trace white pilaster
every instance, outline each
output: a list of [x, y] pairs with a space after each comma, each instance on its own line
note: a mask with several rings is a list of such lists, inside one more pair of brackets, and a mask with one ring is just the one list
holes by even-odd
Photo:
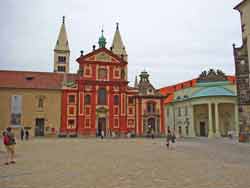
[[194, 118], [194, 107], [192, 104], [190, 109], [191, 111], [191, 121], [189, 127], [190, 125], [190, 131], [189, 136], [191, 137], [195, 137], [196, 136], [194, 126], [195, 126], [194, 123], [195, 125], [194, 121], [195, 123]]
[[216, 103], [215, 104], [215, 135], [216, 137], [220, 137], [221, 136], [219, 124], [219, 116], [218, 105], [220, 104]]
[[208, 103], [208, 113], [209, 111], [208, 116], [209, 114], [208, 120], [209, 118], [208, 124], [209, 122], [208, 136], [209, 138], [214, 137], [213, 127], [212, 120], [212, 104], [210, 103]]

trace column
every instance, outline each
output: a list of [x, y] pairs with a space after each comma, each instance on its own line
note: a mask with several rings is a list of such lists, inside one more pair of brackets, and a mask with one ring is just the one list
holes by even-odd
[[189, 134], [190, 137], [195, 137], [196, 136], [194, 126], [195, 126], [194, 115], [194, 107], [192, 104], [190, 109], [191, 111], [191, 121], [189, 127], [190, 128], [189, 131], [190, 131]]
[[208, 120], [209, 118], [208, 124], [209, 122], [208, 136], [210, 138], [214, 136], [213, 130], [212, 117], [212, 104], [210, 103], [208, 103], [208, 116], [209, 114]]
[[220, 104], [216, 103], [215, 104], [215, 135], [216, 137], [220, 137], [221, 136], [219, 124], [219, 116], [218, 105]]
[[236, 133], [235, 133], [238, 138], [239, 134], [239, 116], [238, 105], [236, 104], [234, 104], [235, 108], [234, 106], [235, 111], [234, 109], [235, 113], [234, 111], [235, 115], [235, 129]]

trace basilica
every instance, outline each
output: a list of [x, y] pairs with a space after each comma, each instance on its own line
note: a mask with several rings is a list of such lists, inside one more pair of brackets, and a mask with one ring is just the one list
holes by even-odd
[[17, 132], [22, 127], [29, 130], [33, 136], [54, 135], [64, 136], [93, 135], [99, 136], [102, 131], [107, 136], [119, 136], [123, 135], [140, 136], [146, 136], [150, 134], [157, 136], [162, 136], [165, 134], [164, 111], [164, 96], [150, 83], [149, 74], [143, 70], [139, 76], [139, 81], [132, 87], [128, 85], [128, 55], [122, 40], [119, 28], [119, 24], [117, 22], [112, 44], [110, 48], [105, 47], [107, 42], [103, 30], [98, 41], [98, 46], [94, 45], [92, 51], [85, 53], [81, 51], [80, 55], [76, 60], [79, 66], [77, 73], [69, 73], [70, 61], [70, 48], [66, 30], [65, 17], [63, 18], [59, 33], [54, 50], [54, 72], [1, 71], [0, 72], [0, 85], [1, 111], [0, 118], [1, 130], [11, 125]]

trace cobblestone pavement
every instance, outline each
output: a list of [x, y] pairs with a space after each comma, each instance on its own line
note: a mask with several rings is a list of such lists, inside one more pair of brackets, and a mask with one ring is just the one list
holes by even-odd
[[164, 139], [106, 139], [102, 140], [92, 138], [88, 139], [80, 138], [64, 139], [42, 138], [40, 139], [35, 139], [25, 142], [19, 142], [17, 146], [17, 163], [12, 165], [7, 166], [3, 166], [5, 154], [0, 146], [0, 188], [79, 188], [98, 188], [96, 187], [108, 188], [171, 188], [250, 188], [250, 144], [241, 144], [231, 140], [225, 139], [216, 139], [212, 140], [204, 139], [187, 139], [179, 140], [174, 150], [166, 150]]

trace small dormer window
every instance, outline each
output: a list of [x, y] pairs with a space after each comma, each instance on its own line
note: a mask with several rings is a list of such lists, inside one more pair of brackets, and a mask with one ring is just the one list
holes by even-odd
[[26, 79], [27, 80], [29, 81], [34, 79], [34, 77], [32, 76], [27, 76]]

